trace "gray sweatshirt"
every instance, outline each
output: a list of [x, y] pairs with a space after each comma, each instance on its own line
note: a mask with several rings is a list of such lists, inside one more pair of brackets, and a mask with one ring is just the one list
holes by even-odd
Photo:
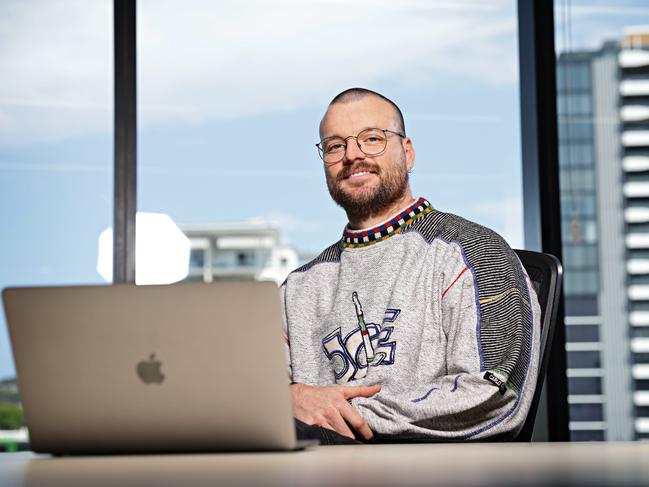
[[351, 401], [375, 432], [389, 437], [457, 440], [512, 436], [522, 427], [534, 393], [539, 359], [540, 310], [534, 288], [516, 255], [497, 233], [460, 217], [434, 210], [428, 201], [421, 198], [384, 224], [367, 231], [344, 230], [343, 239], [323, 251], [317, 258], [291, 273], [282, 286], [289, 373], [293, 382], [314, 385], [382, 385], [381, 392], [370, 398], [356, 398]]

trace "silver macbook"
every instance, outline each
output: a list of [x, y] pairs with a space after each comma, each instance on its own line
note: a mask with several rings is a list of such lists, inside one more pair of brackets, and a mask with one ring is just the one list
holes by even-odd
[[18, 385], [32, 449], [37, 452], [56, 453], [187, 452], [191, 451], [286, 450], [298, 448], [292, 416], [282, 332], [282, 322], [279, 290], [274, 283], [247, 282], [209, 284], [193, 283], [164, 286], [141, 286], [127, 285], [4, 289], [3, 299], [16, 366]]

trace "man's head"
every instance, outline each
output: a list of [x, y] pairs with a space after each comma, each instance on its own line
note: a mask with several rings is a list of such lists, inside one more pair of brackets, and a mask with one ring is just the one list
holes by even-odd
[[[380, 215], [411, 197], [408, 175], [414, 164], [415, 152], [410, 139], [406, 137], [403, 117], [399, 108], [392, 101], [381, 95], [372, 91], [360, 88], [352, 88], [341, 93], [332, 100], [320, 124], [321, 146], [333, 137], [343, 138], [345, 147], [339, 145], [335, 146], [339, 153], [325, 161], [325, 172], [329, 191], [335, 202], [345, 209], [351, 219], [364, 220], [374, 215]], [[370, 155], [363, 152], [357, 141], [358, 134], [370, 128], [380, 129], [379, 135], [385, 138], [385, 149], [377, 154], [361, 141], [361, 145]]]

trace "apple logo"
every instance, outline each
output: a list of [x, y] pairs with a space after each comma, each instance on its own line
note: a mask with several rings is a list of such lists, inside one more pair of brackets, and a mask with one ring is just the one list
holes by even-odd
[[149, 360], [145, 360], [138, 363], [136, 369], [138, 375], [143, 382], [147, 384], [154, 383], [158, 384], [162, 383], [165, 377], [160, 370], [161, 364], [160, 360], [155, 360], [155, 353], [153, 353], [149, 356]]

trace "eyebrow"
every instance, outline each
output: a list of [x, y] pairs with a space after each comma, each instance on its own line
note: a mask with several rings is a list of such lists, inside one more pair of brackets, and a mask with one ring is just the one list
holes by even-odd
[[[366, 130], [371, 129], [377, 129], [384, 130], [377, 126], [369, 126], [362, 128], [357, 134]], [[345, 138], [345, 137], [341, 135], [336, 133], [336, 134], [325, 136], [327, 137], [322, 137], [321, 140], [325, 140], [329, 138], [336, 137]], [[346, 136], [349, 137], [349, 136], [350, 135]]]

